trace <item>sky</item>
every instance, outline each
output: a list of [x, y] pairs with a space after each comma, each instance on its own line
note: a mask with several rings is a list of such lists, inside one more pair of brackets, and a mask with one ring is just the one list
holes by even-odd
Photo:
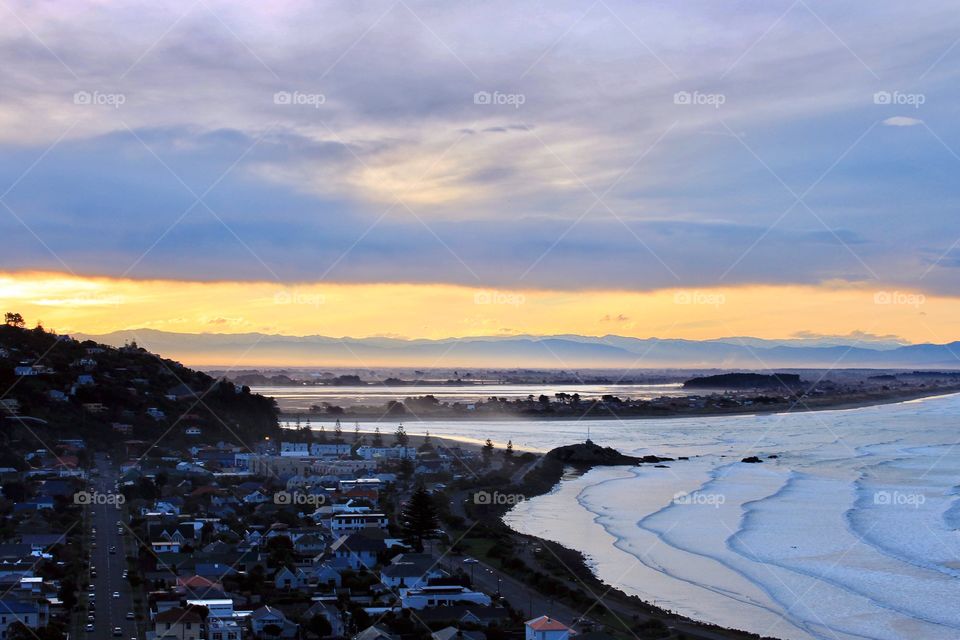
[[958, 338], [952, 321], [960, 310], [960, 219], [958, 215], [960, 14], [946, 1], [842, 3], [809, 0], [749, 2], [365, 2], [7, 2], [0, 4], [0, 184], [0, 305], [61, 331], [103, 332], [141, 327], [178, 331], [428, 337], [529, 333], [679, 337], [850, 335], [868, 341], [945, 342]]

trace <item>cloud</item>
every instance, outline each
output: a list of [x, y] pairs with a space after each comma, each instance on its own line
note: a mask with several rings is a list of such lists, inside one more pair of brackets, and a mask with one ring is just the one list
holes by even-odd
[[885, 126], [904, 127], [909, 127], [923, 124], [923, 120], [911, 117], [897, 116], [893, 116], [882, 121]]
[[[497, 0], [482, 5], [416, 2], [393, 6], [279, 3], [254, 7], [215, 0], [185, 11], [179, 3], [78, 3], [67, 8], [15, 0], [9, 5], [36, 35], [12, 19], [0, 24], [0, 53], [9, 63], [0, 70], [0, 184], [14, 186], [4, 198], [15, 214], [0, 209], [1, 267], [170, 278], [450, 282], [504, 286], [656, 288], [663, 286], [874, 279], [914, 283], [960, 234], [953, 204], [959, 194], [936, 138], [906, 148], [887, 131], [876, 129], [875, 78], [924, 92], [923, 118], [890, 116], [887, 127], [932, 123], [948, 143], [960, 134], [951, 109], [959, 96], [947, 60], [916, 81], [954, 40], [943, 27], [954, 9], [946, 0], [932, 0], [920, 10], [893, 2], [872, 3], [870, 29], [857, 11], [840, 5], [818, 8], [822, 23], [800, 7], [782, 16], [782, 8], [755, 3], [728, 12], [706, 3], [646, 5], [614, 0], [585, 13], [577, 2], [552, 2], [547, 9]], [[928, 288], [960, 292], [946, 260], [922, 278]], [[525, 96], [521, 105], [474, 103], [478, 90]], [[722, 105], [674, 102], [677, 91], [725, 97]]]

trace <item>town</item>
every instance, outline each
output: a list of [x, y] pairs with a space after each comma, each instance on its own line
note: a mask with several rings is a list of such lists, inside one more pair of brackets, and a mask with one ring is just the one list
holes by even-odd
[[119, 349], [23, 327], [22, 318], [10, 313], [0, 332], [0, 366], [11, 381], [2, 399], [4, 447], [0, 454], [0, 557], [0, 581], [6, 587], [0, 601], [0, 639], [85, 637], [197, 640], [242, 640], [246, 638], [471, 639], [564, 640], [575, 632], [602, 640], [604, 607], [536, 566], [545, 549], [506, 538], [494, 522], [523, 494], [502, 492], [536, 475], [543, 457], [487, 443], [481, 447], [406, 433], [402, 423], [389, 433], [344, 430], [339, 422], [300, 429], [257, 428], [229, 412], [210, 409], [214, 401], [260, 407], [258, 397], [233, 384], [204, 376], [131, 345]]

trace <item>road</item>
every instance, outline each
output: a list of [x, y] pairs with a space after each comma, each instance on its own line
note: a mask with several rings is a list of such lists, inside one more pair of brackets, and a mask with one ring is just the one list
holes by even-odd
[[[85, 637], [97, 640], [131, 639], [137, 637], [134, 620], [126, 620], [127, 613], [133, 610], [132, 592], [129, 584], [123, 575], [126, 564], [123, 541], [123, 536], [118, 531], [117, 521], [122, 518], [122, 512], [116, 507], [116, 483], [118, 478], [116, 470], [105, 455], [98, 454], [95, 462], [100, 475], [92, 478], [91, 483], [95, 498], [88, 507], [91, 526], [96, 532], [88, 541], [97, 547], [91, 549], [91, 564], [96, 570], [96, 578], [92, 578], [95, 607], [94, 631], [85, 633]], [[121, 629], [120, 635], [113, 635], [116, 627]], [[88, 598], [91, 590], [87, 588], [83, 592]], [[118, 593], [120, 598], [114, 598], [113, 593]], [[111, 548], [115, 548], [115, 553], [111, 553]]]

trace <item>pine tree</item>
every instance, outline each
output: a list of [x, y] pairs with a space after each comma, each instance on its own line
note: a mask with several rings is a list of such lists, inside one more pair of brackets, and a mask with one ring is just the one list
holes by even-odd
[[394, 435], [396, 444], [402, 446], [406, 446], [408, 442], [408, 437], [401, 422], [398, 427]]
[[355, 443], [359, 443], [361, 439], [360, 429], [359, 424], [358, 422], [355, 422], [354, 431], [354, 441]]
[[504, 454], [505, 458], [512, 459], [513, 453], [514, 453], [513, 449], [512, 440], [508, 440]]
[[325, 429], [323, 425], [321, 425], [319, 431], [318, 435], [318, 439], [320, 443], [326, 443], [327, 441], [327, 435], [325, 431]]
[[335, 423], [334, 442], [339, 443], [343, 442], [343, 433], [341, 424], [338, 418]]
[[383, 447], [383, 442], [382, 437], [379, 426], [377, 426], [374, 433], [373, 438], [373, 447]]
[[491, 458], [494, 452], [494, 446], [492, 440], [488, 438], [485, 443], [482, 449], [482, 455], [485, 463], [489, 464]]
[[403, 507], [400, 518], [400, 524], [406, 542], [414, 546], [418, 552], [423, 551], [423, 540], [434, 537], [439, 525], [437, 510], [432, 497], [422, 485], [415, 490], [410, 499]]

